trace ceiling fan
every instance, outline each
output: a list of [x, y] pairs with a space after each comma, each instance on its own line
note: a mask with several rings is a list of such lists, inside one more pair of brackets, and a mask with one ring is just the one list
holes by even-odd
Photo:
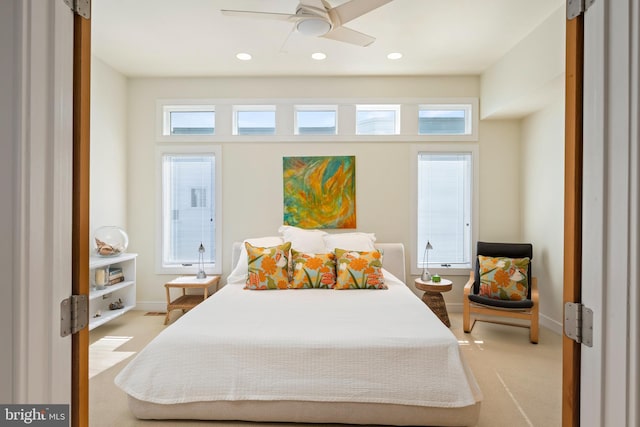
[[293, 30], [306, 36], [322, 37], [359, 46], [367, 46], [374, 42], [376, 38], [343, 26], [346, 23], [392, 1], [393, 0], [350, 0], [334, 8], [325, 0], [300, 0], [294, 14], [222, 9], [221, 12], [226, 15], [266, 19], [272, 19], [293, 22], [294, 26]]

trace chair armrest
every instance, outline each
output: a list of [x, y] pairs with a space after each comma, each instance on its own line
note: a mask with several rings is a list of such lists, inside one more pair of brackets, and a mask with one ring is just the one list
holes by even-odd
[[[463, 294], [465, 298], [470, 294], [474, 283], [474, 273], [472, 270], [470, 273], [470, 277], [464, 287]], [[532, 291], [533, 293], [533, 289], [532, 287]]]
[[531, 299], [533, 303], [537, 305], [539, 300], [539, 294], [538, 290], [537, 279], [536, 277], [532, 277], [531, 284]]

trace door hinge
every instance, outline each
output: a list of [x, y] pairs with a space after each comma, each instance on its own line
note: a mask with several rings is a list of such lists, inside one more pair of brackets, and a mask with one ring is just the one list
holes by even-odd
[[584, 13], [596, 0], [567, 0], [566, 11], [567, 19], [571, 20]]
[[582, 304], [578, 303], [566, 302], [564, 309], [564, 330], [565, 334], [568, 338], [572, 339], [578, 343], [582, 343], [591, 348], [593, 344], [593, 311]]
[[64, 0], [65, 4], [75, 13], [87, 19], [91, 18], [90, 17], [91, 7], [91, 0]]
[[73, 295], [68, 298], [63, 300], [60, 305], [60, 333], [62, 337], [76, 333], [88, 325], [88, 300], [87, 295]]

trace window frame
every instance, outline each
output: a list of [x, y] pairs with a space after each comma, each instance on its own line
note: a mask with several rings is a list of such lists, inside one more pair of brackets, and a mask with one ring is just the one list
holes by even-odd
[[156, 218], [155, 249], [155, 274], [171, 274], [192, 275], [197, 274], [199, 268], [197, 264], [189, 266], [165, 266], [163, 260], [164, 225], [163, 220], [163, 156], [168, 155], [204, 155], [209, 154], [214, 156], [215, 162], [214, 190], [215, 216], [215, 239], [216, 251], [213, 265], [205, 265], [205, 273], [210, 274], [221, 274], [223, 269], [222, 262], [222, 254], [224, 250], [222, 244], [222, 147], [218, 145], [196, 145], [192, 144], [174, 145], [163, 144], [156, 147]]
[[470, 263], [462, 267], [446, 267], [430, 262], [428, 268], [430, 272], [448, 276], [468, 276], [470, 271], [474, 268], [473, 262], [475, 258], [475, 243], [478, 239], [479, 221], [479, 143], [461, 143], [457, 144], [433, 143], [431, 144], [412, 144], [410, 148], [410, 183], [412, 196], [411, 201], [411, 247], [409, 251], [410, 257], [410, 274], [419, 276], [422, 272], [422, 267], [418, 266], [422, 262], [423, 250], [417, 249], [418, 211], [418, 165], [420, 153], [450, 154], [471, 153], [471, 199], [470, 252]]
[[[197, 143], [201, 142], [220, 143], [234, 142], [285, 143], [316, 142], [353, 142], [357, 143], [380, 142], [424, 143], [431, 142], [477, 142], [479, 130], [479, 99], [475, 97], [391, 97], [318, 98], [156, 98], [156, 141], [160, 143]], [[453, 134], [443, 135], [419, 134], [419, 108], [423, 105], [441, 105], [445, 107], [459, 105], [470, 105], [472, 134], [468, 135]], [[215, 110], [215, 133], [211, 135], [163, 135], [163, 127], [166, 121], [163, 112], [165, 107], [182, 109], [209, 108]], [[336, 134], [298, 134], [295, 129], [295, 108], [300, 105], [323, 106], [336, 106]], [[368, 106], [381, 106], [387, 110], [391, 105], [396, 111], [396, 134], [356, 134], [357, 105]], [[250, 110], [255, 108], [273, 110], [275, 107], [275, 134], [249, 135], [238, 135], [236, 129], [236, 115], [234, 111], [239, 109]]]

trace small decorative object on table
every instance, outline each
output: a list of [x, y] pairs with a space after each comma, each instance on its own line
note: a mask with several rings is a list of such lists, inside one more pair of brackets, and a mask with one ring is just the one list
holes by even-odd
[[431, 278], [432, 282], [436, 283], [440, 283], [441, 281], [441, 277], [437, 274], [433, 274]]
[[128, 246], [128, 235], [122, 228], [114, 226], [105, 226], [99, 228], [95, 231], [93, 240], [95, 245], [94, 249], [97, 255], [105, 257], [116, 256], [125, 252]]

